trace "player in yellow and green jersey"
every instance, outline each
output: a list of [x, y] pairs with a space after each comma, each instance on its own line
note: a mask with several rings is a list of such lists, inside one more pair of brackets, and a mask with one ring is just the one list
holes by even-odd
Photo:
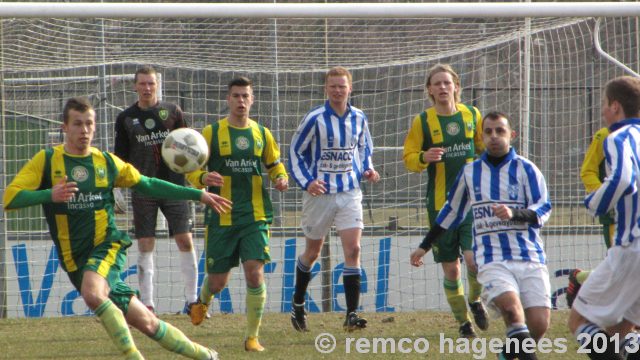
[[264, 279], [264, 264], [270, 261], [269, 244], [269, 225], [272, 221], [272, 204], [262, 178], [262, 165], [266, 168], [275, 188], [281, 192], [288, 189], [288, 177], [284, 166], [280, 161], [279, 147], [268, 129], [248, 117], [254, 98], [251, 80], [242, 76], [229, 82], [227, 100], [230, 113], [227, 117], [205, 127], [202, 131], [211, 151], [206, 170], [200, 170], [187, 174], [188, 180], [196, 187], [208, 186], [211, 191], [231, 200], [234, 204], [232, 212], [223, 214], [207, 212], [206, 259], [207, 274], [200, 293], [199, 302], [192, 307], [190, 315], [193, 324], [198, 325], [204, 320], [211, 298], [226, 287], [230, 276], [230, 270], [242, 263], [247, 285], [247, 331], [245, 337], [245, 351], [264, 351], [257, 338], [266, 299], [266, 289]]
[[[459, 172], [465, 164], [474, 160], [475, 155], [483, 152], [481, 115], [478, 109], [461, 103], [460, 98], [461, 89], [459, 76], [449, 65], [437, 64], [429, 70], [426, 85], [426, 89], [433, 106], [415, 116], [404, 144], [403, 160], [407, 169], [414, 172], [421, 172], [426, 169], [428, 174], [427, 191], [427, 208], [429, 223], [433, 226], [438, 213], [444, 204], [448, 192]], [[444, 271], [444, 287], [447, 300], [456, 319], [460, 323], [459, 334], [464, 337], [472, 337], [476, 336], [468, 314], [461, 277], [460, 257], [463, 252], [467, 267], [469, 286], [468, 302], [477, 326], [483, 330], [488, 329], [488, 320], [486, 311], [480, 300], [481, 287], [476, 278], [477, 270], [473, 257], [472, 244], [472, 218], [470, 213], [460, 226], [443, 234], [433, 246], [433, 255], [436, 263], [441, 263]]]
[[36, 205], [42, 205], [60, 263], [87, 305], [97, 316], [117, 347], [127, 359], [143, 359], [133, 341], [128, 324], [136, 328], [168, 350], [193, 359], [217, 359], [217, 353], [188, 339], [180, 330], [159, 319], [135, 296], [135, 292], [119, 278], [126, 261], [126, 250], [132, 243], [127, 233], [116, 229], [115, 222], [113, 188], [118, 187], [128, 187], [145, 195], [174, 200], [197, 200], [208, 205], [217, 212], [226, 212], [230, 207], [230, 202], [218, 195], [173, 184], [159, 179], [143, 176], [130, 164], [124, 162], [113, 154], [101, 151], [91, 146], [95, 130], [95, 111], [86, 99], [72, 98], [66, 104], [63, 111], [63, 130], [66, 134], [65, 143], [39, 152], [21, 169], [4, 193], [5, 210], [9, 210]]
[[[603, 127], [596, 132], [583, 160], [580, 175], [587, 193], [591, 193], [597, 190], [601, 186], [606, 174], [605, 157], [603, 145], [604, 141], [610, 133], [608, 127]], [[576, 269], [572, 269], [569, 274], [569, 284], [567, 289], [566, 298], [568, 307], [571, 308], [581, 286], [587, 278], [591, 271]], [[598, 217], [602, 225], [603, 237], [607, 249], [611, 247], [611, 239], [615, 230], [615, 223], [613, 214], [609, 213]]]

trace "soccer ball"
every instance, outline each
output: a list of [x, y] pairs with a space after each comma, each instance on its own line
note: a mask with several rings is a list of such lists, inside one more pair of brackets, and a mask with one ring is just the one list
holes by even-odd
[[207, 162], [209, 151], [205, 138], [198, 131], [188, 128], [180, 128], [170, 132], [163, 142], [161, 151], [163, 160], [172, 171], [183, 174], [194, 171], [203, 167]]

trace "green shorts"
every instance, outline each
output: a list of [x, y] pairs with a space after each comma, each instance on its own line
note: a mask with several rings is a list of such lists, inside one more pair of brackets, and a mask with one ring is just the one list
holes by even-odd
[[[472, 239], [473, 235], [472, 230], [472, 223], [473, 221], [471, 212], [469, 212], [466, 218], [461, 222], [457, 228], [446, 231], [440, 235], [432, 247], [434, 260], [436, 263], [447, 262], [453, 262], [460, 258], [463, 251], [472, 250]], [[438, 212], [429, 211], [428, 215], [430, 224], [434, 224], [438, 214]]]
[[97, 273], [106, 279], [110, 289], [109, 297], [112, 301], [117, 306], [126, 314], [132, 296], [136, 295], [136, 291], [132, 290], [126, 283], [121, 280], [121, 273], [126, 263], [127, 248], [130, 242], [123, 246], [123, 243], [119, 241], [109, 241], [107, 240], [92, 249], [85, 264], [81, 266], [79, 270], [68, 273], [69, 278], [76, 289], [81, 293], [81, 287], [83, 276], [85, 271], [92, 271]]
[[249, 224], [225, 226], [208, 226], [206, 238], [206, 265], [208, 273], [227, 273], [234, 267], [238, 266], [241, 259], [243, 263], [248, 260], [261, 260], [265, 263], [271, 262], [269, 245], [268, 245], [270, 233], [268, 224], [262, 221]]

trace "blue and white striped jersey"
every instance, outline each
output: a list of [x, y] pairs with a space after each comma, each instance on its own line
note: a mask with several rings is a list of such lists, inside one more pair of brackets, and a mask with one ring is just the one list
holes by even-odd
[[613, 124], [610, 128], [611, 133], [605, 140], [603, 144], [608, 175], [598, 189], [587, 196], [584, 201], [587, 209], [592, 215], [599, 216], [615, 210], [615, 232], [611, 243], [615, 246], [627, 246], [636, 240], [640, 238], [640, 129], [640, 119], [632, 118]]
[[326, 183], [327, 193], [339, 193], [359, 188], [359, 183], [365, 170], [373, 169], [371, 158], [373, 146], [368, 127], [366, 115], [359, 109], [349, 104], [344, 116], [340, 117], [333, 111], [328, 101], [322, 106], [316, 107], [307, 114], [302, 121], [292, 139], [289, 154], [289, 169], [292, 176], [302, 189], [306, 190], [310, 182], [316, 179], [322, 180]]
[[[495, 166], [488, 161], [486, 152], [482, 154], [481, 158], [463, 167], [448, 195], [447, 201], [438, 216], [436, 222], [446, 229], [456, 227], [465, 217], [468, 211], [472, 211], [474, 240], [473, 249], [476, 262], [479, 267], [495, 261], [510, 260], [528, 261], [545, 264], [546, 258], [539, 230], [549, 217], [551, 212], [551, 204], [548, 198], [547, 188], [543, 175], [531, 161], [516, 154], [513, 147], [500, 164]], [[511, 220], [502, 220], [495, 216], [491, 206], [501, 204], [517, 209], [529, 209], [535, 211], [538, 219], [537, 224]]]

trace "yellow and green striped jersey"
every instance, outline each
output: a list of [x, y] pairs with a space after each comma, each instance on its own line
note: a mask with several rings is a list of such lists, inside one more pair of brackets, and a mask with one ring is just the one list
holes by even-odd
[[[439, 211], [445, 203], [447, 193], [462, 167], [467, 163], [473, 161], [475, 155], [484, 151], [484, 145], [482, 141], [482, 120], [480, 112], [477, 108], [458, 103], [456, 106], [458, 111], [451, 116], [438, 115], [434, 106], [415, 116], [404, 143], [403, 160], [407, 169], [414, 172], [420, 172], [427, 168], [428, 179], [426, 196], [428, 211]], [[422, 153], [432, 147], [441, 147], [446, 149], [441, 161], [430, 164], [422, 162]]]
[[[208, 225], [225, 226], [247, 224], [259, 221], [272, 222], [273, 212], [270, 198], [263, 181], [261, 166], [265, 166], [272, 181], [287, 175], [284, 165], [280, 161], [280, 153], [279, 148], [269, 129], [250, 119], [247, 128], [238, 128], [230, 125], [227, 117], [217, 122], [206, 126], [203, 130], [203, 134], [209, 146], [210, 156], [207, 165], [207, 170], [217, 172], [223, 176], [224, 182], [223, 187], [210, 187], [210, 191], [219, 194], [233, 202], [232, 211], [228, 213], [220, 215], [212, 211], [208, 212], [206, 221]], [[200, 170], [187, 174], [187, 178], [195, 187], [203, 188], [202, 177], [208, 171]]]
[[140, 182], [141, 176], [133, 166], [124, 162], [112, 154], [91, 147], [89, 156], [72, 155], [65, 152], [62, 144], [51, 149], [41, 150], [21, 169], [5, 192], [4, 203], [10, 207], [13, 201], [24, 190], [36, 191], [49, 189], [66, 175], [69, 182], [75, 181], [79, 190], [70, 201], [62, 203], [53, 203], [50, 199], [42, 204], [52, 239], [55, 243], [63, 269], [68, 272], [76, 271], [85, 264], [92, 249], [106, 240], [121, 242], [123, 246], [129, 246], [131, 242], [127, 234], [116, 229], [113, 205], [114, 201], [112, 191], [113, 187], [132, 187]]

